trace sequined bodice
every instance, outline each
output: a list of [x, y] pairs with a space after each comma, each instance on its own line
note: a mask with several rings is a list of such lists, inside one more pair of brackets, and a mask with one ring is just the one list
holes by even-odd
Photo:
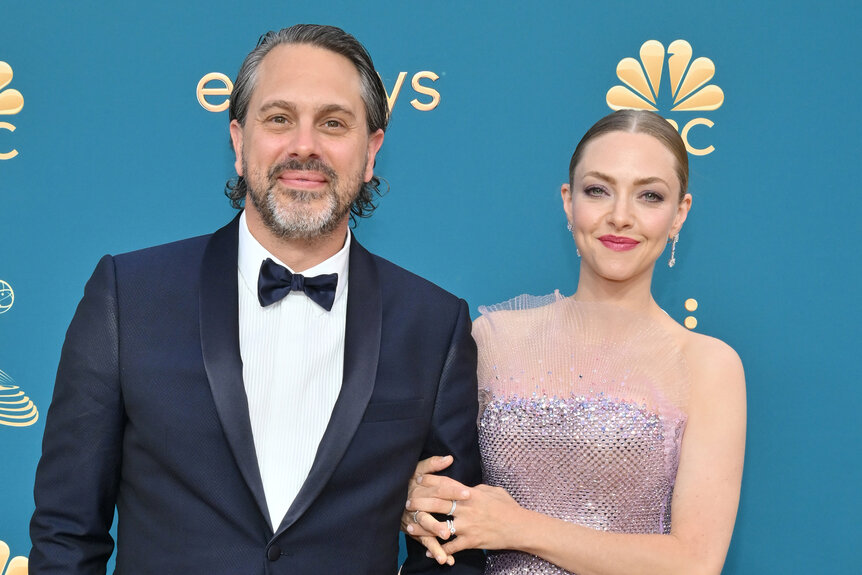
[[[670, 529], [670, 504], [685, 419], [684, 407], [687, 389], [684, 362], [670, 339], [651, 320], [612, 308], [554, 297], [549, 300], [519, 299], [515, 308], [487, 309], [474, 328], [480, 355], [479, 375], [481, 408], [479, 435], [486, 484], [504, 487], [522, 506], [557, 518], [602, 530], [631, 533], [668, 533]], [[518, 552], [491, 552], [485, 574], [561, 574], [567, 572], [533, 556]]]

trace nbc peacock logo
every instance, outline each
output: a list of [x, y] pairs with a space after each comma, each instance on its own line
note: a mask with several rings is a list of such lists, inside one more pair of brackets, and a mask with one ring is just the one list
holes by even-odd
[[[28, 557], [17, 556], [9, 560], [10, 555], [11, 555], [9, 546], [4, 541], [0, 540], [0, 572], [4, 575], [28, 575]], [[5, 566], [5, 571], [3, 570]]]
[[[715, 65], [709, 58], [699, 57], [692, 60], [693, 52], [691, 45], [685, 40], [679, 39], [672, 42], [665, 51], [664, 45], [653, 39], [643, 43], [640, 49], [640, 61], [630, 57], [622, 59], [617, 66], [617, 76], [625, 85], [614, 85], [607, 93], [606, 100], [609, 107], [614, 110], [629, 108], [655, 111], [667, 116], [667, 112], [659, 112], [663, 107], [672, 113], [712, 111], [718, 109], [724, 103], [724, 93], [719, 86], [709, 83], [715, 75]], [[698, 117], [684, 122], [682, 129], [676, 119], [667, 119], [680, 132], [689, 153], [700, 156], [712, 153], [715, 146], [696, 147], [689, 142], [690, 131], [696, 126], [713, 127], [714, 122], [708, 118]], [[665, 89], [662, 84], [664, 65], [667, 60], [669, 86]]]
[[14, 380], [0, 369], [0, 426], [15, 427], [27, 427], [36, 423], [39, 417], [38, 409], [31, 399], [16, 385]]
[[[23, 109], [24, 101], [22, 94], [18, 90], [12, 89], [5, 89], [11, 81], [13, 77], [13, 72], [11, 67], [7, 62], [0, 61], [0, 115], [13, 115], [18, 113]], [[7, 152], [0, 152], [0, 160], [8, 160], [13, 158], [19, 154], [15, 148]], [[0, 121], [0, 129], [6, 130], [10, 132], [14, 132], [16, 127], [10, 123], [4, 121]]]

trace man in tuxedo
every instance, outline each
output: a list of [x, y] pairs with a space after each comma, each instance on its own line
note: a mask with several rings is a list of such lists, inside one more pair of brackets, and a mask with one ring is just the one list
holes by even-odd
[[[388, 120], [386, 93], [367, 52], [351, 35], [329, 26], [299, 25], [265, 35], [240, 68], [230, 106], [230, 130], [238, 176], [226, 190], [241, 215], [214, 234], [102, 259], [88, 283], [64, 344], [35, 483], [36, 509], [31, 524], [30, 574], [102, 574], [114, 546], [109, 531], [117, 508], [117, 572], [185, 574], [383, 574], [397, 571], [397, 535], [409, 479], [418, 460], [430, 454], [453, 454], [452, 476], [471, 485], [481, 480], [475, 425], [477, 408], [476, 357], [466, 302], [366, 251], [349, 231], [349, 217], [367, 215], [378, 183], [372, 171]], [[484, 558], [476, 551], [458, 557], [453, 568], [436, 566], [412, 540], [404, 573], [481, 573]]]

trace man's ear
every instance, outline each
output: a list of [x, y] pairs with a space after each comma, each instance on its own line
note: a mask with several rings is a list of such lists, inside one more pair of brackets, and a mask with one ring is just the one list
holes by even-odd
[[379, 129], [369, 136], [366, 158], [366, 166], [364, 180], [366, 183], [370, 181], [373, 176], [374, 167], [376, 156], [382, 145], [384, 138], [384, 133], [382, 129]]
[[243, 128], [235, 118], [230, 124], [230, 136], [235, 155], [235, 169], [238, 176], [243, 177], [244, 175], [242, 171], [242, 155], [243, 133]]

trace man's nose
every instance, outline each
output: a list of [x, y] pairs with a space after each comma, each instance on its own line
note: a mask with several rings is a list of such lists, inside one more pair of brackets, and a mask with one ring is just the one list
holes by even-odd
[[311, 123], [305, 122], [298, 125], [295, 129], [291, 131], [287, 152], [291, 158], [302, 159], [314, 158], [319, 157], [319, 135]]

